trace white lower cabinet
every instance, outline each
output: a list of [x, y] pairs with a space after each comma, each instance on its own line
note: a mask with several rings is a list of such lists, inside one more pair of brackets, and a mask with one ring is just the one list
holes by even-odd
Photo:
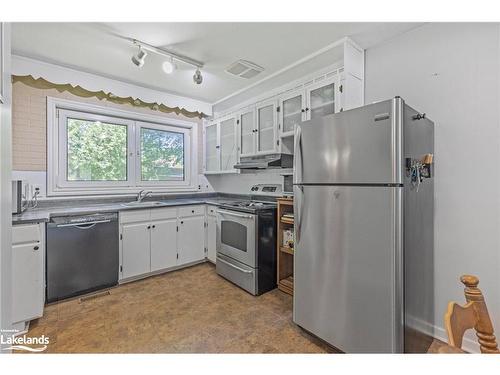
[[12, 236], [13, 240], [12, 251], [12, 322], [22, 324], [29, 321], [43, 316], [43, 310], [45, 299], [44, 265], [45, 253], [45, 226], [42, 222], [37, 224], [15, 225], [12, 228]]
[[121, 246], [120, 280], [137, 278], [155, 272], [204, 260], [205, 256], [205, 206], [183, 206], [178, 208], [174, 207], [143, 210], [137, 210], [120, 213], [120, 224]]
[[[215, 264], [216, 261], [216, 232], [217, 220], [215, 214], [211, 214], [211, 213], [211, 209], [209, 207], [207, 217], [206, 235], [206, 239], [207, 259]], [[212, 209], [212, 212], [216, 213], [214, 209]]]
[[150, 246], [151, 242], [150, 233], [150, 222], [141, 222], [139, 223], [133, 223], [123, 224], [121, 229], [122, 249], [122, 265], [121, 270], [122, 278], [128, 278], [133, 277], [150, 272]]
[[204, 259], [205, 257], [204, 239], [205, 217], [203, 216], [195, 216], [193, 217], [180, 217], [179, 222], [178, 249], [179, 256], [178, 263], [179, 265], [186, 264]]
[[161, 220], [151, 222], [151, 271], [156, 271], [167, 268], [173, 267], [177, 265], [177, 218]]

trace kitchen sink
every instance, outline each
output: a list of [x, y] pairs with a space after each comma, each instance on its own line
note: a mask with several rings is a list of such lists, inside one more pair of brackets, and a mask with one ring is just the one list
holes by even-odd
[[164, 203], [159, 201], [142, 201], [144, 202], [132, 201], [134, 202], [123, 203], [122, 206], [129, 207], [151, 207], [164, 205]]

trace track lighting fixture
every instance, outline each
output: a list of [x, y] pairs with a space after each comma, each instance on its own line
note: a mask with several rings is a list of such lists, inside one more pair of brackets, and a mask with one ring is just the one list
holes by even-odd
[[203, 80], [203, 78], [200, 70], [198, 68], [195, 72], [195, 74], [193, 76], [193, 81], [197, 84], [201, 84]]
[[165, 73], [170, 74], [176, 70], [177, 66], [173, 60], [189, 65], [194, 66], [196, 70], [193, 76], [193, 80], [196, 84], [200, 84], [204, 81], [200, 69], [205, 65], [201, 62], [179, 54], [162, 49], [156, 47], [135, 39], [130, 39], [134, 45], [138, 45], [139, 49], [138, 53], [132, 57], [132, 61], [136, 66], [141, 67], [144, 65], [144, 61], [147, 54], [145, 50], [155, 53], [159, 55], [168, 57], [169, 59], [162, 64], [162, 68]]
[[138, 67], [142, 67], [144, 65], [145, 57], [147, 56], [147, 52], [145, 51], [139, 46], [139, 50], [138, 53], [131, 58], [132, 62]]

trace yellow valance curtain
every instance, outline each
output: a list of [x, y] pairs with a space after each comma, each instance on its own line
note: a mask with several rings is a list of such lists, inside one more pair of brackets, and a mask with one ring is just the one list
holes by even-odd
[[129, 104], [138, 107], [145, 108], [166, 113], [172, 113], [172, 112], [191, 118], [199, 117], [200, 119], [206, 117], [204, 113], [196, 111], [195, 112], [189, 111], [183, 108], [175, 107], [169, 107], [163, 104], [154, 102], [150, 103], [144, 101], [138, 98], [128, 97], [119, 97], [110, 92], [107, 93], [103, 91], [90, 91], [85, 89], [78, 85], [74, 86], [70, 84], [59, 84], [53, 83], [42, 78], [41, 77], [36, 79], [33, 76], [29, 75], [24, 76], [12, 75], [12, 83], [20, 82], [28, 86], [39, 89], [55, 89], [59, 92], [68, 92], [74, 95], [87, 98], [91, 97], [95, 97], [101, 100], [105, 100], [119, 104]]

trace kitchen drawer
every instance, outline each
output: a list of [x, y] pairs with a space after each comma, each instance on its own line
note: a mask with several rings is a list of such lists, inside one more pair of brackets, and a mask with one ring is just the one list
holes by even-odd
[[152, 210], [149, 209], [145, 210], [136, 210], [124, 212], [120, 212], [120, 222], [121, 224], [138, 222], [146, 222], [150, 221], [151, 215], [151, 211]]
[[151, 210], [151, 220], [159, 220], [175, 218], [177, 217], [177, 207], [168, 207], [164, 208], [156, 208]]
[[194, 205], [190, 206], [185, 206], [179, 207], [179, 217], [199, 216], [205, 214], [205, 207], [202, 205]]
[[12, 244], [15, 245], [24, 243], [37, 242], [41, 241], [41, 237], [40, 226], [39, 224], [28, 224], [26, 225], [14, 225], [12, 228]]
[[207, 205], [207, 214], [213, 216], [217, 215], [216, 214], [217, 206], [211, 205]]
[[217, 254], [216, 268], [217, 274], [225, 278], [252, 294], [256, 296], [258, 288], [256, 270], [244, 264], [225, 256], [222, 254]]

